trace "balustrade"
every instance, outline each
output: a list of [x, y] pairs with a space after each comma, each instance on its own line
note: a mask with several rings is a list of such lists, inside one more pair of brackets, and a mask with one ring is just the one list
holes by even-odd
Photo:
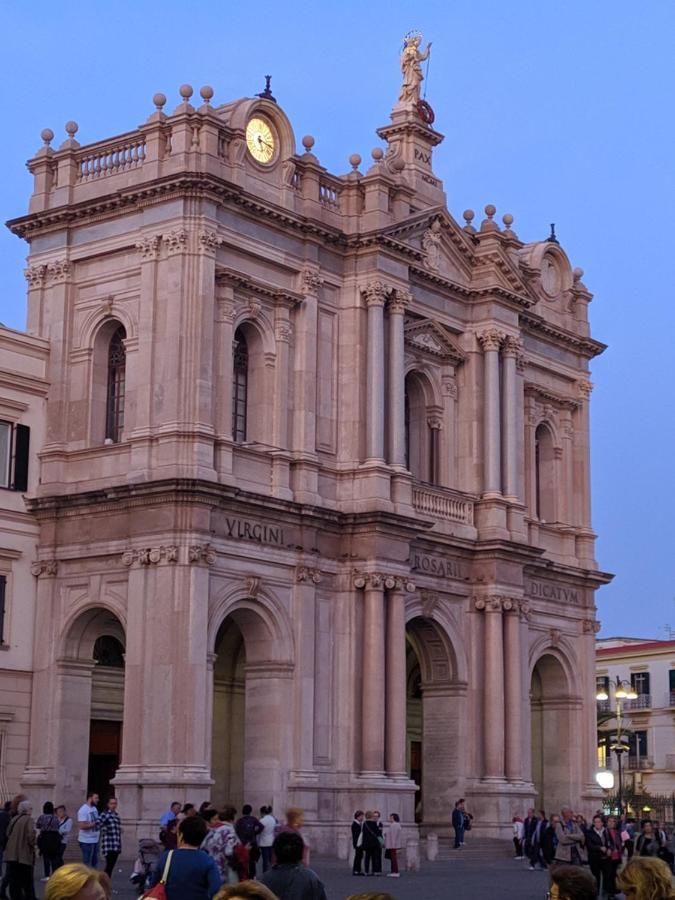
[[140, 167], [144, 162], [146, 146], [144, 137], [127, 140], [121, 143], [94, 148], [86, 149], [77, 156], [78, 174], [78, 181], [85, 182], [113, 175]]
[[339, 192], [336, 186], [330, 184], [324, 180], [322, 180], [319, 185], [319, 198], [322, 205], [339, 212]]
[[473, 501], [465, 497], [440, 488], [423, 487], [415, 485], [413, 489], [413, 506], [418, 512], [437, 518], [469, 525], [473, 525]]

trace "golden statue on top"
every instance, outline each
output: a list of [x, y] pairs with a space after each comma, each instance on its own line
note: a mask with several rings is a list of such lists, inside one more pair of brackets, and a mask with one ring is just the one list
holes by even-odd
[[418, 32], [410, 32], [404, 39], [404, 45], [400, 60], [403, 81], [399, 97], [399, 102], [408, 103], [416, 103], [421, 100], [420, 93], [421, 83], [424, 78], [422, 71], [421, 62], [428, 59], [431, 47], [430, 41], [423, 53], [419, 50], [422, 40], [422, 35]]

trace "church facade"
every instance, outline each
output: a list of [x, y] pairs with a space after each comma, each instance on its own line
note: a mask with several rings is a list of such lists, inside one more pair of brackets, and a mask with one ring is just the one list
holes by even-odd
[[57, 150], [50, 131], [29, 166], [35, 181], [28, 214], [8, 224], [28, 244], [28, 333], [48, 351], [44, 432], [25, 504], [37, 530], [31, 605], [30, 722], [15, 754], [8, 789], [77, 806], [88, 786], [119, 796], [123, 817], [145, 836], [172, 799], [302, 806], [314, 847], [345, 852], [339, 837], [356, 807], [398, 812], [406, 826], [447, 830], [452, 803], [462, 795], [486, 834], [500, 834], [524, 806], [595, 808], [595, 590], [609, 578], [596, 567], [590, 512], [589, 361], [605, 348], [589, 336], [587, 309], [591, 296], [557, 240], [521, 241], [506, 214], [500, 226], [490, 205], [480, 224], [468, 210], [461, 226], [450, 213], [432, 155], [442, 140], [413, 87], [395, 107], [368, 164], [354, 154], [348, 175], [334, 176], [320, 164], [308, 135], [299, 154], [290, 120], [269, 94], [215, 106], [211, 88], [202, 88], [200, 105], [186, 84], [172, 113], [160, 94], [147, 123], [123, 135], [82, 147], [74, 122]]

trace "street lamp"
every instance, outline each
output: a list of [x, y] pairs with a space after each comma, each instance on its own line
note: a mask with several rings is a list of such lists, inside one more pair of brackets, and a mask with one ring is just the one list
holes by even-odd
[[[616, 676], [614, 681], [608, 681], [608, 688], [614, 690], [615, 706], [615, 717], [617, 721], [617, 728], [616, 739], [609, 747], [616, 753], [618, 768], [618, 797], [619, 815], [623, 815], [623, 786], [622, 755], [629, 750], [629, 745], [625, 743], [622, 731], [622, 701], [636, 699], [638, 695], [631, 683]], [[608, 701], [610, 697], [609, 691], [602, 689], [596, 695], [597, 701]]]

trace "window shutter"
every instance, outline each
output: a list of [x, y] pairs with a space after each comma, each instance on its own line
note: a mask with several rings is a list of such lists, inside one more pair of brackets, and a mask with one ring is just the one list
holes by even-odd
[[16, 424], [15, 429], [14, 452], [14, 467], [12, 483], [12, 490], [24, 492], [28, 490], [28, 473], [29, 455], [30, 429], [27, 425]]

